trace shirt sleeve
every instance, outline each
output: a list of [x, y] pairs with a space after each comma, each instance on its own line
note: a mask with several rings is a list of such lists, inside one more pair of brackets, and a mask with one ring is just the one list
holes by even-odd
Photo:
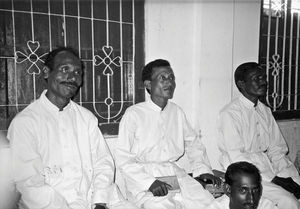
[[270, 124], [270, 145], [267, 151], [267, 154], [269, 158], [276, 173], [283, 177], [288, 177], [299, 176], [297, 170], [294, 165], [288, 158], [286, 155], [288, 151], [288, 148], [284, 139], [276, 122], [274, 118], [271, 114], [271, 111], [269, 111], [270, 119], [271, 119]]
[[152, 176], [145, 172], [143, 165], [136, 161], [136, 153], [131, 151], [133, 146], [135, 133], [136, 129], [136, 120], [131, 112], [126, 111], [121, 120], [119, 128], [119, 134], [116, 145], [115, 150], [115, 155], [117, 166], [117, 168], [125, 179], [127, 187], [130, 192], [135, 195], [140, 192], [147, 191], [151, 185], [156, 179]]
[[221, 164], [226, 169], [231, 163], [241, 161], [246, 161], [256, 165], [261, 172], [262, 178], [269, 181], [273, 179], [274, 173], [270, 170], [271, 166], [267, 157], [265, 153], [261, 152], [254, 152], [250, 153], [246, 151], [246, 149], [244, 141], [248, 139], [243, 139], [242, 132], [244, 127], [242, 127], [242, 121], [240, 121], [239, 117], [228, 112], [222, 112], [219, 117], [218, 125], [219, 127], [220, 137], [221, 143], [220, 141], [219, 147], [223, 157]]
[[114, 179], [114, 165], [111, 153], [105, 140], [99, 128], [98, 127], [98, 123], [97, 118], [93, 117], [90, 129], [91, 148], [93, 167], [93, 189], [92, 202], [93, 204], [100, 203], [109, 203], [111, 196], [111, 189]]
[[189, 160], [193, 174], [194, 177], [198, 176], [201, 174], [207, 173], [211, 173], [212, 175], [212, 170], [210, 164], [206, 151], [205, 147], [202, 142], [200, 138], [192, 128], [185, 116], [183, 113], [183, 125], [184, 133], [185, 147], [185, 151]]
[[22, 199], [28, 208], [33, 209], [38, 209], [42, 208], [49, 209], [70, 209], [65, 200], [62, 196], [53, 189], [50, 185], [46, 184], [43, 174], [43, 169], [41, 157], [37, 151], [37, 144], [36, 140], [37, 132], [33, 130], [38, 126], [31, 121], [33, 120], [29, 117], [19, 117], [13, 120], [9, 128], [8, 133], [8, 138], [11, 144], [12, 158], [12, 168], [13, 174], [17, 189], [22, 194]]

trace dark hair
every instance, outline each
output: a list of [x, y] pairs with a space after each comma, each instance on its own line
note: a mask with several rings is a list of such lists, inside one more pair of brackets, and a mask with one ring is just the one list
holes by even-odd
[[153, 73], [153, 68], [160, 67], [166, 67], [166, 66], [170, 67], [170, 63], [166, 60], [161, 59], [157, 59], [153, 61], [148, 63], [148, 64], [144, 66], [142, 73], [142, 81], [144, 82], [146, 80], [151, 80], [151, 77]]
[[234, 177], [239, 174], [249, 174], [255, 176], [255, 177], [258, 181], [260, 185], [261, 183], [261, 177], [260, 172], [257, 167], [250, 163], [248, 162], [242, 161], [240, 162], [232, 163], [232, 164], [228, 166], [228, 167], [225, 174], [225, 183], [226, 183], [231, 186], [233, 186], [232, 185], [234, 181]]
[[235, 71], [234, 75], [235, 83], [238, 89], [240, 90], [238, 85], [238, 81], [245, 81], [246, 77], [246, 76], [250, 70], [257, 68], [262, 69], [262, 68], [259, 63], [253, 62], [247, 62], [245, 63], [244, 63], [238, 66]]
[[[57, 54], [63, 51], [69, 52], [71, 53], [79, 59], [80, 59], [78, 53], [71, 47], [66, 47], [63, 46], [59, 47], [49, 52], [45, 60], [44, 65], [48, 67], [49, 67], [50, 71], [54, 70], [53, 69], [54, 59]], [[83, 68], [83, 65], [82, 66]]]

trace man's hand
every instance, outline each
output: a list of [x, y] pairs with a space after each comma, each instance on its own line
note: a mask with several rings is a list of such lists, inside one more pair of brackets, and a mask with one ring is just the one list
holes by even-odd
[[211, 183], [218, 187], [221, 187], [222, 183], [222, 182], [221, 178], [215, 176], [209, 173], [204, 173], [206, 174], [202, 174], [199, 176], [194, 178], [204, 187], [206, 183], [207, 184]]
[[157, 180], [155, 180], [149, 188], [149, 192], [150, 190], [154, 196], [164, 196], [168, 194], [168, 189], [172, 189], [171, 185], [168, 184], [164, 182]]
[[105, 203], [97, 203], [94, 209], [108, 209], [108, 208]]

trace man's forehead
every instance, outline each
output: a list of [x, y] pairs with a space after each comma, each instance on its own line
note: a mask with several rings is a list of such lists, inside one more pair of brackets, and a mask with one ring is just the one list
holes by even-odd
[[246, 75], [261, 75], [266, 74], [265, 70], [261, 67], [257, 67], [249, 69], [248, 69], [246, 73]]
[[258, 187], [260, 183], [259, 182], [257, 178], [253, 175], [245, 174], [238, 174], [240, 175], [235, 175], [233, 181], [233, 186], [242, 187], [240, 186], [247, 187]]
[[77, 57], [72, 53], [68, 51], [62, 51], [55, 55], [57, 56], [54, 57], [54, 61], [58, 66], [58, 64], [62, 64], [70, 62], [74, 62], [78, 64], [79, 66], [80, 64], [81, 63], [79, 58]]
[[161, 67], [157, 67], [153, 68], [153, 70], [152, 75], [167, 74], [174, 74], [172, 68], [169, 66], [159, 66]]

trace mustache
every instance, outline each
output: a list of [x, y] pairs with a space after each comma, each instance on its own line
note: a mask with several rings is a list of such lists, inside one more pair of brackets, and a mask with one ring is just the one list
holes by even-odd
[[260, 85], [260, 88], [268, 88], [268, 85], [266, 84], [262, 84], [264, 85]]
[[65, 81], [61, 81], [63, 82], [60, 82], [60, 84], [67, 85], [72, 85], [76, 87], [80, 87], [79, 86], [76, 82]]
[[248, 206], [252, 207], [257, 208], [257, 204], [249, 203], [245, 203], [242, 205], [247, 206]]

